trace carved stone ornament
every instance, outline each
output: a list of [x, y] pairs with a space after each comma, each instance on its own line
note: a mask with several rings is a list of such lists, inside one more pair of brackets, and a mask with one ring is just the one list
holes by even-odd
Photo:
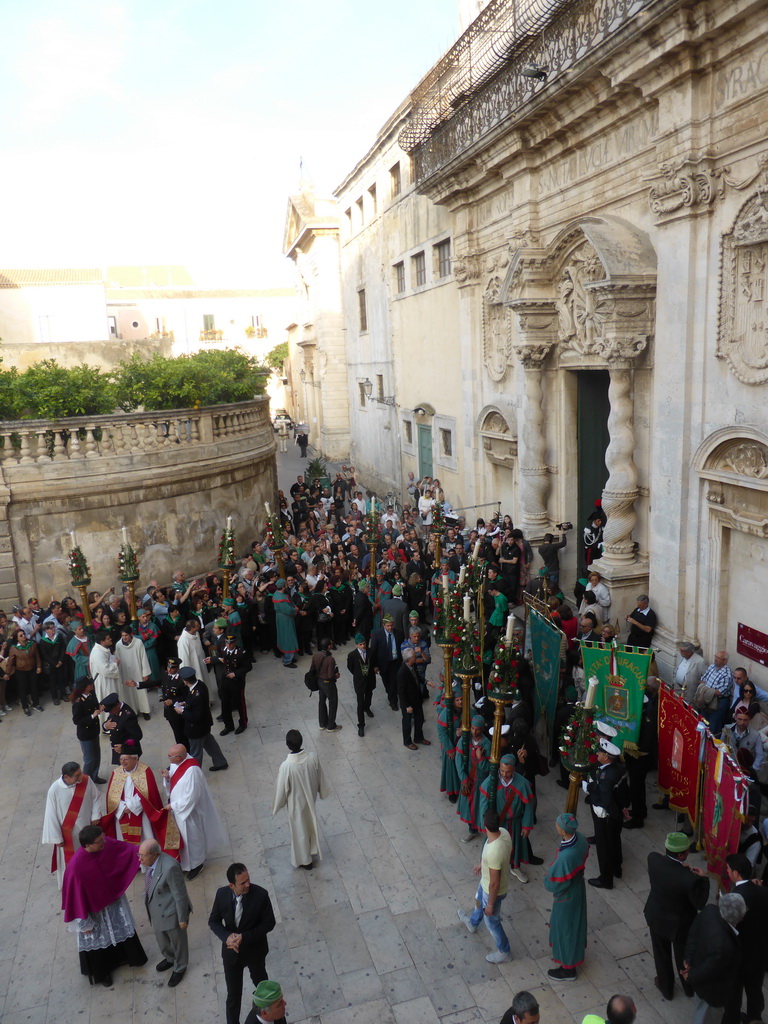
[[740, 475], [757, 479], [768, 479], [768, 450], [764, 445], [753, 442], [745, 442], [737, 445], [726, 452], [722, 459], [722, 468], [732, 471]]
[[540, 369], [552, 346], [550, 343], [545, 343], [535, 344], [528, 343], [514, 345], [514, 353], [526, 370], [536, 370]]
[[711, 159], [704, 157], [688, 157], [677, 163], [661, 162], [658, 173], [651, 180], [657, 179], [649, 188], [648, 201], [651, 210], [659, 220], [684, 208], [709, 207], [718, 195], [722, 198], [722, 184], [718, 190], [717, 174], [711, 165]]
[[723, 235], [721, 246], [721, 275], [716, 356], [726, 360], [735, 376], [744, 383], [756, 385], [768, 382], [768, 186], [761, 186], [743, 205], [730, 232]]
[[556, 285], [557, 296], [555, 303], [558, 314], [560, 340], [564, 346], [572, 348], [580, 354], [603, 354], [604, 347], [603, 326], [608, 314], [606, 306], [608, 299], [587, 288], [588, 284], [604, 279], [605, 271], [597, 254], [589, 242], [583, 242], [572, 253], [562, 270]]
[[484, 364], [490, 378], [497, 383], [504, 380], [509, 368], [511, 357], [511, 321], [509, 311], [505, 306], [498, 304], [491, 304], [486, 301], [483, 305], [483, 354]]
[[482, 432], [489, 432], [499, 434], [509, 434], [509, 425], [503, 416], [497, 412], [491, 412], [486, 418], [482, 427]]
[[494, 304], [498, 303], [501, 289], [503, 283], [501, 277], [494, 273], [489, 279], [483, 296], [486, 303], [490, 304]]
[[481, 271], [480, 262], [480, 257], [473, 254], [461, 254], [454, 257], [452, 261], [452, 267], [454, 279], [460, 287], [475, 283], [479, 280]]
[[518, 454], [517, 438], [511, 434], [509, 424], [500, 412], [492, 411], [485, 417], [481, 429], [483, 450], [490, 462], [503, 467], [511, 467], [516, 461]]

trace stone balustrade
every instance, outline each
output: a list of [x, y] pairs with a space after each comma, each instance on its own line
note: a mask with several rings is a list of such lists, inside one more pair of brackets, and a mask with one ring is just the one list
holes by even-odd
[[116, 562], [123, 525], [128, 528], [143, 579], [169, 580], [175, 567], [198, 573], [215, 568], [219, 536], [227, 516], [232, 514], [238, 549], [247, 547], [264, 526], [263, 501], [273, 501], [276, 493], [275, 442], [267, 396], [247, 402], [201, 408], [69, 418], [56, 421], [0, 422], [0, 607], [35, 593], [42, 602], [72, 591], [68, 571], [69, 531], [75, 529], [97, 590], [117, 582]]
[[18, 465], [106, 458], [135, 453], [148, 453], [181, 445], [188, 448], [245, 435], [263, 435], [263, 440], [268, 440], [272, 431], [267, 404], [249, 402], [192, 410], [188, 409], [69, 418], [54, 421], [32, 420], [0, 422], [0, 464], [5, 468]]

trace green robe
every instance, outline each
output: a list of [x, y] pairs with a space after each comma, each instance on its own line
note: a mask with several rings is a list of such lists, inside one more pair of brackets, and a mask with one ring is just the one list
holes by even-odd
[[456, 731], [461, 723], [461, 712], [454, 709], [452, 728], [449, 728], [448, 709], [443, 703], [437, 714], [437, 733], [441, 748], [441, 768], [440, 791], [449, 795], [458, 795], [460, 790], [460, 782], [456, 766], [455, 759], [447, 756], [449, 751], [456, 750]]
[[[522, 829], [534, 827], [535, 809], [535, 798], [530, 784], [520, 773], [515, 773], [508, 787], [504, 787], [500, 780], [497, 786], [495, 797], [495, 805], [500, 817], [500, 825], [508, 830], [513, 842], [513, 849], [510, 864], [511, 868], [518, 868], [523, 863], [529, 863], [530, 845], [526, 837], [522, 836]], [[491, 795], [483, 785], [480, 793], [481, 797], [480, 804], [481, 820], [491, 800]]]
[[77, 683], [89, 675], [89, 656], [90, 648], [88, 639], [80, 640], [74, 635], [67, 645], [66, 652], [69, 656], [73, 658], [75, 667], [74, 672], [74, 683]]
[[503, 594], [498, 593], [494, 599], [494, 609], [488, 620], [489, 625], [500, 629], [505, 627], [508, 615], [509, 607], [509, 601]]
[[545, 889], [553, 894], [553, 905], [550, 922], [550, 942], [553, 960], [566, 968], [574, 968], [583, 963], [587, 933], [587, 905], [584, 875], [585, 866], [589, 853], [589, 845], [585, 837], [577, 832], [568, 840], [562, 842], [556, 858], [547, 870], [544, 880]]
[[282, 591], [276, 591], [272, 596], [275, 614], [276, 634], [276, 641], [278, 649], [284, 653], [298, 653], [298, 646], [296, 630], [294, 621], [297, 614], [297, 609], [289, 597]]
[[491, 741], [484, 736], [476, 747], [469, 738], [470, 754], [468, 771], [464, 769], [463, 745], [464, 739], [463, 735], [456, 747], [454, 763], [460, 783], [467, 779], [471, 779], [472, 785], [469, 795], [465, 795], [459, 786], [459, 796], [457, 804], [457, 814], [471, 829], [478, 830], [482, 828], [483, 815], [479, 797], [481, 787], [488, 775], [490, 768], [490, 757]]

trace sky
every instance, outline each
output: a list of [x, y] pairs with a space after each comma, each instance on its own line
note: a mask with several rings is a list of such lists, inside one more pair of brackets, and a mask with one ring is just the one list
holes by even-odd
[[458, 0], [391, 0], [381, 5], [349, 0], [263, 2], [223, 0], [71, 0], [1, 0], [4, 58], [0, 66], [0, 182], [0, 265], [10, 268], [100, 266], [119, 264], [185, 264], [201, 286], [263, 287], [291, 285], [294, 274], [281, 252], [287, 197], [298, 188], [300, 159], [317, 192], [331, 193], [372, 144], [377, 130], [458, 34]]

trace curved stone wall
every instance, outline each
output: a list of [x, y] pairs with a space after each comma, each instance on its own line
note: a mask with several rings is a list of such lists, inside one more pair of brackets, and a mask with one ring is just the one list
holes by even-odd
[[102, 591], [113, 584], [119, 589], [116, 563], [124, 525], [138, 557], [141, 576], [137, 592], [152, 579], [166, 583], [179, 566], [190, 575], [211, 570], [216, 566], [219, 540], [227, 516], [232, 514], [237, 554], [246, 549], [264, 523], [263, 502], [273, 500], [276, 492], [275, 443], [266, 396], [247, 402], [203, 408], [42, 421], [0, 422], [0, 605], [7, 610], [14, 601], [36, 595], [42, 604], [73, 591], [67, 566], [73, 529], [91, 570], [93, 588]]

